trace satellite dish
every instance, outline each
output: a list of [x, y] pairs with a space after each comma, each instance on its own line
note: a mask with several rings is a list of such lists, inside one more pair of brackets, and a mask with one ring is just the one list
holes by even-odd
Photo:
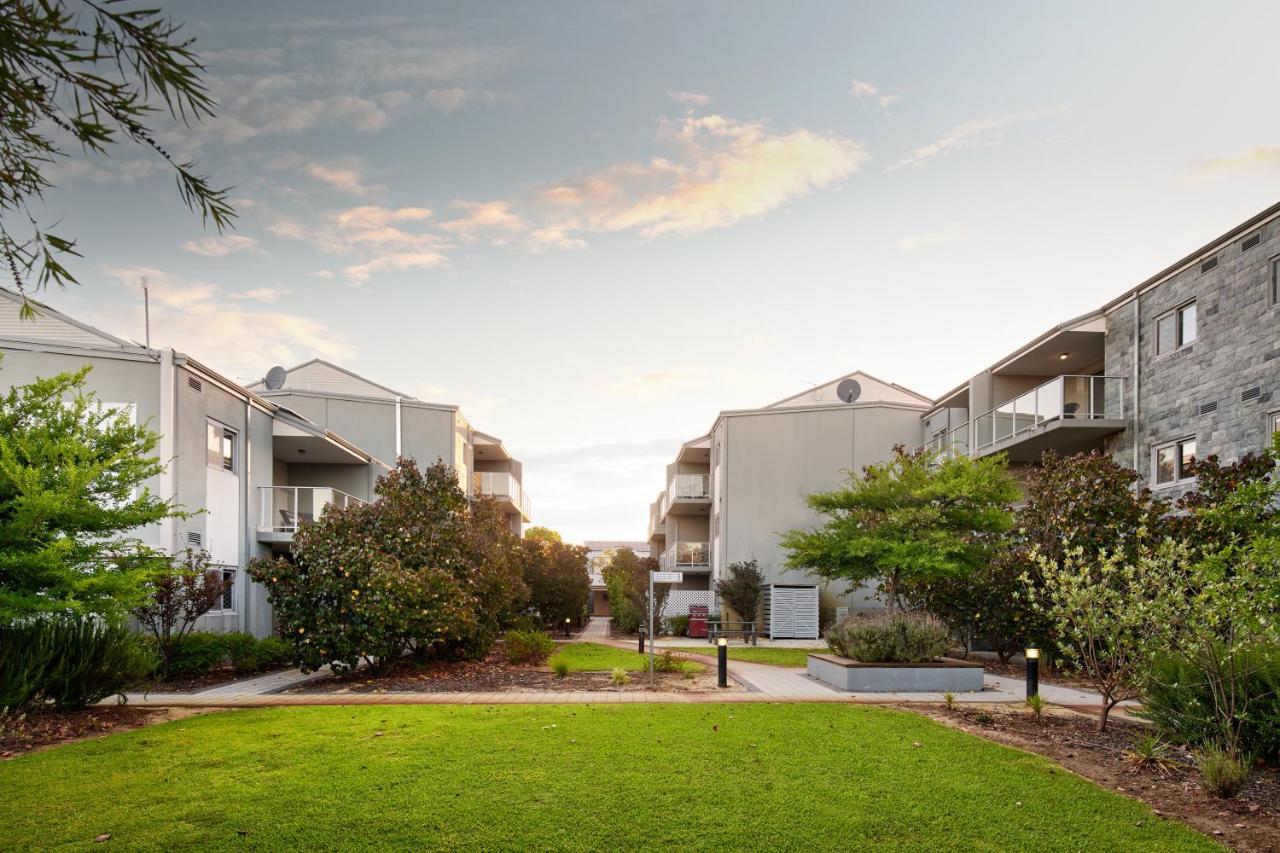
[[269, 390], [277, 390], [283, 387], [287, 377], [287, 372], [282, 366], [274, 366], [268, 371], [264, 380], [265, 387]]
[[856, 401], [860, 395], [861, 391], [861, 386], [855, 379], [847, 378], [840, 381], [837, 387], [836, 393], [839, 399], [846, 403], [852, 403]]

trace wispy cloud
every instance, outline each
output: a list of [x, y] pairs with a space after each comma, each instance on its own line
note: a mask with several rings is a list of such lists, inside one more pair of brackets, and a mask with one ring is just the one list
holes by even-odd
[[1235, 155], [1207, 160], [1199, 164], [1198, 171], [1205, 173], [1245, 172], [1280, 168], [1280, 146], [1258, 146]]
[[889, 107], [900, 99], [900, 95], [883, 93], [876, 84], [866, 81], [853, 79], [850, 86], [850, 95], [858, 100], [870, 101], [883, 109]]
[[693, 108], [701, 108], [706, 106], [710, 103], [711, 97], [703, 93], [688, 91], [675, 91], [667, 93], [672, 100]]
[[969, 121], [956, 126], [931, 143], [916, 148], [895, 162], [886, 167], [886, 171], [894, 171], [902, 168], [920, 166], [938, 157], [946, 155], [956, 150], [977, 145], [990, 145], [1000, 142], [1000, 132], [1009, 126], [1023, 120], [1039, 117], [1042, 113], [1026, 113], [999, 116]]
[[[342, 361], [355, 357], [357, 350], [341, 332], [318, 320], [299, 314], [246, 303], [270, 301], [247, 296], [255, 291], [228, 293], [220, 285], [183, 278], [160, 269], [144, 267], [107, 269], [107, 274], [133, 290], [144, 275], [148, 279], [151, 308], [152, 344], [172, 346], [208, 362], [242, 380], [257, 379], [270, 364], [293, 363], [315, 355]], [[125, 329], [138, 324], [132, 308], [119, 299], [108, 312], [112, 326]]]
[[958, 224], [952, 224], [935, 231], [908, 235], [897, 240], [895, 244], [897, 248], [909, 251], [938, 245], [958, 243], [964, 240], [967, 235], [966, 229]]
[[256, 239], [243, 235], [229, 234], [227, 235], [209, 236], [196, 241], [186, 241], [180, 246], [184, 251], [195, 254], [208, 257], [220, 257], [240, 252], [264, 253]]
[[263, 287], [228, 294], [233, 300], [251, 301], [265, 303], [275, 303], [287, 296], [291, 295], [292, 291], [286, 288], [279, 288]]
[[365, 184], [363, 178], [362, 171], [357, 165], [336, 165], [313, 162], [305, 165], [305, 172], [311, 177], [339, 190], [355, 196], [364, 196], [372, 192], [376, 189]]
[[440, 228], [465, 240], [471, 240], [486, 234], [491, 242], [499, 244], [504, 242], [512, 235], [526, 231], [528, 226], [521, 217], [512, 211], [510, 203], [503, 201], [493, 201], [484, 203], [457, 201], [450, 206], [461, 211], [463, 215], [441, 223]]
[[362, 284], [370, 280], [375, 273], [445, 266], [449, 262], [444, 250], [450, 245], [442, 236], [419, 228], [421, 224], [433, 216], [431, 209], [415, 207], [389, 208], [367, 204], [328, 214], [319, 226], [308, 226], [291, 219], [279, 219], [268, 228], [272, 233], [283, 238], [304, 241], [329, 254], [353, 257], [357, 262], [343, 268], [344, 276], [353, 283]]

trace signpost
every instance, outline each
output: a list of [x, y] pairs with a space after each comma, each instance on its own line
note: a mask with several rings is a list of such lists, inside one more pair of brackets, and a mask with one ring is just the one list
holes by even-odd
[[651, 688], [655, 682], [655, 673], [654, 660], [656, 632], [654, 606], [654, 583], [682, 583], [684, 573], [675, 571], [649, 571], [649, 593], [648, 597], [649, 613], [648, 623], [649, 627], [649, 681]]

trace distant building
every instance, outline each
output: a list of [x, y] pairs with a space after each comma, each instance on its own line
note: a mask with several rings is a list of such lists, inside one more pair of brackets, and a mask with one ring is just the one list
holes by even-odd
[[603, 572], [619, 549], [630, 549], [640, 557], [650, 557], [649, 542], [637, 541], [588, 540], [583, 543], [588, 550], [587, 558], [591, 585], [591, 614], [599, 616], [608, 616], [611, 612], [604, 580]]

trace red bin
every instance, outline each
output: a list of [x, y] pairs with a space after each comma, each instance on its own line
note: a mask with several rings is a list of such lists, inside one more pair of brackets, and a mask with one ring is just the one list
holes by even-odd
[[700, 605], [691, 605], [689, 608], [689, 614], [688, 636], [691, 638], [707, 638], [708, 634], [707, 622], [708, 614], [708, 607]]

